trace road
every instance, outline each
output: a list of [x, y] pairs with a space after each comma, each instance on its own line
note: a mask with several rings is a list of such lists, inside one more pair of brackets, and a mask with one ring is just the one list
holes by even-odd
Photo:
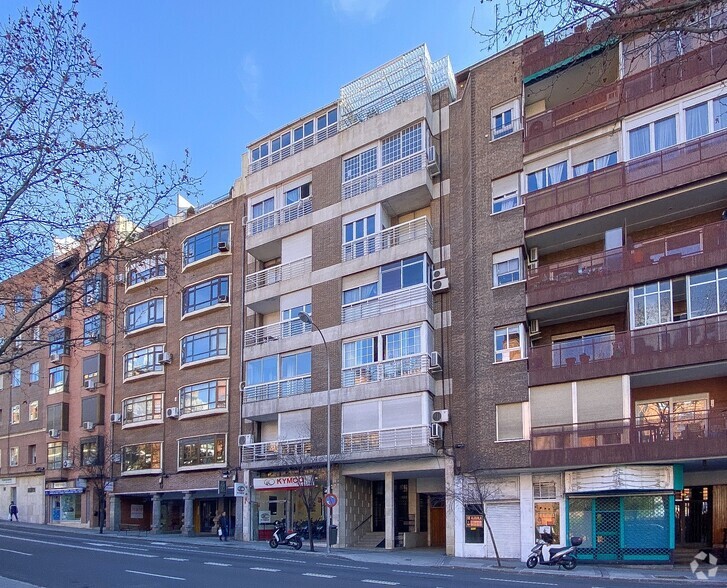
[[568, 574], [529, 574], [525, 577], [509, 572], [453, 568], [427, 568], [352, 561], [319, 553], [296, 552], [281, 546], [277, 551], [259, 551], [234, 542], [195, 545], [135, 538], [84, 534], [54, 529], [21, 527], [4, 524], [0, 526], [0, 587], [8, 586], [7, 578], [46, 588], [110, 588], [134, 586], [141, 588], [179, 588], [224, 585], [265, 587], [270, 585], [299, 587], [336, 588], [343, 586], [394, 586], [424, 588], [475, 586], [499, 586], [511, 588], [531, 588], [535, 586], [586, 588], [630, 588], [634, 583], [586, 578]]

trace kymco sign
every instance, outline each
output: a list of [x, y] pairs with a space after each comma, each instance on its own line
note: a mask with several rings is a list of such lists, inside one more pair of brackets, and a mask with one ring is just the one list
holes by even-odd
[[304, 476], [291, 476], [279, 477], [253, 478], [253, 488], [260, 491], [287, 490], [291, 490], [303, 487], [311, 487], [315, 485], [314, 476], [310, 475]]

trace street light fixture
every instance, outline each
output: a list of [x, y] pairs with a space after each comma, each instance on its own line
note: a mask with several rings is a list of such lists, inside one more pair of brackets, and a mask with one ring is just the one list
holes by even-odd
[[[331, 392], [330, 373], [330, 356], [326, 340], [322, 332], [319, 328], [313, 321], [310, 315], [302, 310], [297, 316], [302, 323], [310, 325], [319, 333], [322, 338], [326, 355], [327, 369], [327, 439], [326, 462], [326, 480], [327, 488], [324, 497], [324, 505], [327, 506], [325, 499], [331, 492], [332, 487], [331, 482], [331, 400], [330, 396]], [[330, 532], [332, 508], [329, 507], [326, 528], [326, 553], [330, 556]]]

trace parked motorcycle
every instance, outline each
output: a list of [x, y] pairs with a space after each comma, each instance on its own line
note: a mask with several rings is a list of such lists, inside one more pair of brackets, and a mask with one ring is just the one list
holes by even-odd
[[583, 537], [570, 537], [571, 547], [549, 547], [549, 559], [545, 561], [542, 551], [545, 545], [551, 546], [554, 541], [553, 534], [546, 532], [541, 532], [536, 544], [531, 550], [531, 554], [528, 558], [526, 564], [528, 568], [534, 568], [537, 564], [548, 566], [561, 566], [567, 570], [574, 570], [577, 564], [577, 547], [581, 545], [583, 541]]
[[290, 546], [297, 550], [301, 549], [302, 545], [302, 541], [298, 533], [294, 531], [290, 533], [286, 533], [286, 525], [284, 521], [276, 520], [275, 523], [275, 530], [272, 537], [269, 542], [270, 547], [274, 549], [279, 545], [283, 545]]

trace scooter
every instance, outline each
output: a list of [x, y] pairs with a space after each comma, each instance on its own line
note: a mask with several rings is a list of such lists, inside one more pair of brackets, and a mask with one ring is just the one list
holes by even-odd
[[581, 545], [583, 541], [583, 537], [571, 537], [571, 547], [550, 547], [549, 552], [550, 558], [546, 561], [543, 557], [542, 550], [545, 545], [551, 546], [554, 541], [553, 534], [546, 532], [541, 532], [536, 544], [531, 550], [531, 554], [528, 558], [526, 563], [527, 567], [533, 569], [537, 564], [548, 566], [561, 566], [567, 570], [574, 570], [577, 564], [577, 547]]
[[275, 530], [272, 537], [269, 542], [270, 547], [274, 549], [279, 545], [283, 545], [290, 546], [297, 550], [301, 549], [302, 545], [302, 541], [297, 532], [286, 533], [286, 526], [284, 521], [275, 520]]

